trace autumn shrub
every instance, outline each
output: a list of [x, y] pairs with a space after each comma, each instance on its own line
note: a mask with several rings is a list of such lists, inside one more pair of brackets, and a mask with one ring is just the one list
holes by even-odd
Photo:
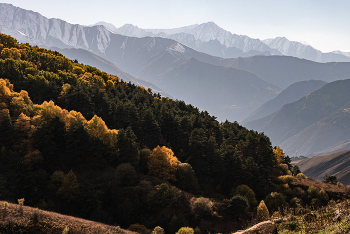
[[194, 234], [201, 234], [201, 231], [199, 227], [196, 227], [194, 230]]
[[119, 165], [118, 166], [116, 169], [116, 177], [118, 182], [122, 185], [134, 185], [137, 179], [137, 174], [135, 168], [129, 163], [124, 163]]
[[143, 225], [136, 223], [138, 224], [131, 224], [128, 228], [128, 230], [139, 233], [144, 234], [151, 234], [151, 230], [147, 229], [147, 227]]
[[42, 214], [38, 208], [36, 208], [35, 210], [34, 208], [31, 219], [33, 222], [34, 223], [38, 223], [40, 221]]
[[316, 198], [318, 197], [319, 189], [314, 186], [310, 186], [307, 191], [309, 199], [310, 198]]
[[235, 217], [237, 218], [239, 217], [246, 212], [249, 208], [249, 202], [247, 198], [243, 196], [239, 195], [235, 195], [237, 196], [233, 196], [229, 201], [229, 203], [227, 207], [229, 212]]
[[305, 192], [302, 188], [298, 187], [294, 187], [292, 191], [292, 195], [295, 197], [301, 197], [305, 196]]
[[238, 185], [236, 189], [236, 194], [239, 195], [243, 196], [247, 199], [249, 203], [249, 207], [252, 208], [256, 207], [258, 203], [256, 199], [255, 193], [249, 186], [245, 185]]
[[302, 173], [298, 173], [297, 176], [298, 177], [305, 179], [309, 178]]
[[277, 208], [283, 208], [287, 207], [288, 204], [286, 203], [284, 195], [280, 193], [276, 192], [271, 192], [273, 193], [268, 194], [265, 199], [265, 203], [267, 206], [269, 210], [273, 210], [274, 211], [279, 209]]
[[278, 167], [279, 168], [282, 170], [284, 175], [292, 175], [292, 173], [289, 169], [288, 165], [286, 164], [279, 164]]
[[176, 234], [194, 234], [194, 229], [189, 227], [184, 227], [180, 228]]
[[149, 156], [148, 161], [148, 171], [150, 175], [153, 175], [159, 178], [170, 180], [176, 180], [176, 171], [179, 163], [180, 163], [176, 156], [174, 154], [172, 150], [164, 146], [160, 147], [161, 146], [157, 146]]
[[327, 204], [329, 200], [329, 197], [326, 191], [322, 189], [318, 192], [318, 197], [321, 201], [323, 204]]
[[337, 206], [336, 205], [336, 202], [333, 200], [329, 200], [328, 205], [328, 206], [333, 207]]
[[322, 206], [322, 202], [321, 199], [317, 198], [313, 198], [310, 203], [310, 206], [316, 208], [321, 207]]
[[258, 206], [257, 209], [257, 219], [260, 221], [264, 221], [269, 219], [269, 211], [265, 204], [266, 203], [262, 200]]
[[208, 198], [200, 197], [194, 200], [192, 204], [192, 211], [195, 216], [200, 219], [200, 218], [204, 218], [212, 216], [213, 212], [213, 202], [211, 202]]
[[290, 201], [290, 207], [293, 208], [302, 208], [303, 203], [301, 199], [297, 197], [293, 197]]
[[294, 179], [294, 177], [290, 175], [281, 175], [283, 176], [279, 176], [278, 179], [283, 183], [289, 183], [293, 181]]
[[157, 228], [156, 226], [152, 232], [152, 234], [164, 234], [165, 233], [163, 228], [162, 228], [159, 226], [157, 226]]
[[23, 213], [23, 207], [25, 199], [23, 197], [22, 199], [18, 199], [19, 207], [19, 211], [22, 215]]
[[67, 226], [63, 229], [62, 234], [68, 234], [69, 232], [69, 227]]

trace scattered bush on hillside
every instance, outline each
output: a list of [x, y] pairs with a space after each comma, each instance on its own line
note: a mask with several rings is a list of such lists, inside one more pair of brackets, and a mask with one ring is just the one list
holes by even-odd
[[335, 176], [325, 176], [324, 180], [323, 181], [324, 183], [328, 183], [336, 185], [338, 181], [337, 182], [337, 177]]
[[298, 187], [294, 187], [292, 191], [292, 193], [294, 197], [300, 197], [298, 198], [303, 197], [305, 196], [305, 192], [302, 188]]
[[261, 201], [257, 208], [257, 219], [260, 221], [264, 221], [269, 219], [269, 211], [265, 204], [265, 203], [262, 199]]
[[283, 183], [291, 183], [294, 179], [294, 177], [290, 175], [281, 175], [283, 176], [279, 176], [278, 179]]
[[193, 228], [187, 227], [183, 227], [181, 228], [180, 228], [176, 234], [194, 234], [194, 232]]
[[310, 186], [307, 191], [309, 199], [310, 198], [316, 198], [318, 197], [319, 189], [314, 186]]
[[291, 170], [291, 171], [294, 177], [295, 176], [297, 176], [300, 172], [301, 174], [301, 172], [298, 166], [296, 165], [294, 165]]
[[239, 195], [243, 196], [247, 198], [249, 202], [249, 207], [251, 208], [255, 208], [258, 204], [257, 199], [256, 201], [255, 193], [249, 186], [245, 185], [238, 185], [236, 189], [236, 194]]
[[317, 198], [313, 198], [310, 203], [310, 206], [314, 208], [317, 208], [322, 206], [322, 202], [321, 199]]
[[249, 208], [249, 202], [247, 198], [243, 196], [239, 195], [235, 195], [237, 196], [233, 196], [229, 201], [229, 203], [227, 207], [230, 214], [231, 213], [234, 217], [238, 218], [239, 217], [246, 212]]
[[164, 229], [159, 226], [157, 226], [157, 228], [156, 226], [152, 232], [152, 234], [164, 234]]
[[333, 207], [337, 206], [336, 205], [336, 202], [333, 200], [329, 200], [328, 205], [328, 206]]
[[18, 199], [19, 207], [19, 211], [22, 215], [23, 213], [23, 207], [25, 199], [23, 197], [22, 199]]
[[297, 176], [298, 177], [305, 179], [309, 178], [307, 177], [302, 173], [298, 173]]
[[290, 201], [290, 207], [293, 208], [302, 208], [303, 203], [301, 199], [297, 197], [293, 197]]
[[329, 200], [329, 197], [325, 190], [321, 189], [318, 193], [318, 197], [322, 202], [325, 206], [328, 202]]
[[213, 202], [211, 202], [208, 198], [200, 197], [198, 198], [194, 198], [194, 200], [192, 204], [192, 211], [195, 216], [200, 219], [212, 216], [213, 212]]
[[139, 233], [144, 234], [151, 234], [151, 230], [147, 229], [147, 227], [143, 225], [136, 223], [138, 224], [131, 224], [128, 228], [128, 230]]
[[285, 198], [283, 194], [276, 192], [271, 192], [265, 199], [265, 203], [267, 206], [269, 210], [274, 211], [279, 209], [280, 208], [286, 208], [288, 205], [285, 200]]
[[279, 168], [283, 171], [284, 175], [292, 175], [291, 171], [289, 169], [287, 164], [279, 164], [278, 167]]

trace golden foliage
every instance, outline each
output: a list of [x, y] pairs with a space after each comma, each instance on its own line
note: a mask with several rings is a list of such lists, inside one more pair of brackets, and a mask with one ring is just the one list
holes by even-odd
[[157, 146], [157, 147], [153, 149], [153, 151], [151, 155], [149, 155], [148, 164], [149, 174], [153, 175], [157, 177], [167, 179], [176, 180], [175, 174], [176, 174], [177, 167], [180, 162], [174, 154], [172, 150], [164, 146], [160, 147], [161, 146]]
[[269, 219], [269, 212], [267, 207], [266, 206], [264, 201], [262, 200], [258, 206], [257, 209], [257, 219], [260, 221], [264, 221]]
[[285, 155], [282, 149], [278, 146], [276, 146], [273, 150], [274, 157], [276, 162], [278, 163], [276, 164], [280, 164], [284, 162], [284, 157]]

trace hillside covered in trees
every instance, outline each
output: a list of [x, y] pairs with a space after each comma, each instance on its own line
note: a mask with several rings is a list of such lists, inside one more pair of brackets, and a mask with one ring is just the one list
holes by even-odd
[[[280, 165], [288, 161], [280, 149], [273, 149], [269, 139], [263, 134], [248, 130], [237, 123], [225, 122], [219, 123], [214, 116], [182, 101], [175, 101], [133, 84], [128, 83], [88, 65], [69, 60], [57, 52], [19, 43], [12, 37], [0, 33], [0, 199], [11, 201], [24, 198], [27, 205], [112, 224], [117, 224], [124, 228], [131, 227], [137, 230], [160, 226], [170, 233], [174, 233], [182, 226], [196, 227], [204, 232], [210, 230], [228, 232], [237, 227], [239, 217], [249, 219], [248, 213], [238, 217], [239, 212], [227, 205], [233, 195], [248, 196], [246, 211], [254, 211], [258, 200], [264, 200], [272, 192], [287, 188], [280, 185], [276, 177], [289, 169]], [[268, 207], [276, 210], [279, 203], [272, 202]], [[231, 223], [229, 227], [221, 223]], [[203, 197], [213, 198], [215, 202]]]

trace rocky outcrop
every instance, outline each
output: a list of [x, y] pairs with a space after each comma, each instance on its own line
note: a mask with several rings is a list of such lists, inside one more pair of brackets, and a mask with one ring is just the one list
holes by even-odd
[[275, 223], [271, 221], [266, 221], [259, 223], [250, 228], [246, 230], [236, 232], [233, 234], [277, 234], [277, 227]]

